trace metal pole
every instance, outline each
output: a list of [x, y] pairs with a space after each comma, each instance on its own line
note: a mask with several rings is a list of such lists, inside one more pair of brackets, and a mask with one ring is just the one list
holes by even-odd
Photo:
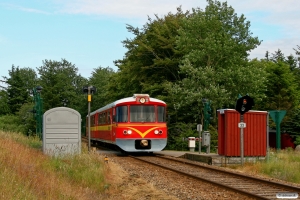
[[35, 102], [34, 107], [35, 113], [36, 127], [36, 135], [39, 136], [38, 133], [38, 108], [37, 93], [35, 87], [33, 90], [34, 104]]
[[38, 91], [37, 96], [37, 102], [38, 106], [37, 106], [38, 108], [37, 113], [38, 113], [37, 117], [38, 125], [38, 134], [40, 139], [42, 138], [41, 135], [42, 135], [41, 132], [41, 103], [40, 94]]
[[90, 106], [91, 98], [90, 87], [88, 87], [88, 151], [90, 152], [91, 141], [90, 140], [90, 130], [91, 124], [90, 120], [91, 122], [90, 115]]
[[281, 148], [281, 132], [280, 128], [279, 115], [279, 111], [276, 111], [275, 114], [276, 130], [276, 148], [278, 152]]
[[269, 152], [270, 154], [269, 149], [269, 111], [267, 114], [267, 162], [269, 162]]
[[[241, 159], [241, 164], [243, 167], [244, 163], [244, 144], [243, 131], [243, 127], [241, 127], [240, 134], [240, 145]], [[240, 122], [243, 122], [243, 115], [240, 115]]]
[[199, 154], [201, 154], [201, 136], [202, 128], [202, 124], [199, 124]]

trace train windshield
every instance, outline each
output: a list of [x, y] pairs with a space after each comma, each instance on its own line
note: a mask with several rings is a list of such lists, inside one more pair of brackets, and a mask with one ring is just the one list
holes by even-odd
[[158, 122], [165, 122], [166, 120], [165, 107], [163, 106], [159, 106], [157, 107], [158, 111]]
[[154, 106], [138, 105], [131, 105], [130, 108], [130, 122], [154, 122], [156, 121], [155, 114], [155, 108]]
[[116, 108], [116, 113], [117, 117], [116, 121], [119, 122], [127, 122], [128, 120], [128, 107], [126, 106], [120, 106]]

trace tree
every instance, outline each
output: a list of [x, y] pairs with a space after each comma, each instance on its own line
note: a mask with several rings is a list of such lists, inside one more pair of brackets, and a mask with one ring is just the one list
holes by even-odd
[[92, 96], [92, 103], [91, 110], [93, 111], [99, 108], [104, 106], [109, 103], [117, 99], [110, 99], [109, 94], [110, 93], [108, 90], [108, 85], [111, 79], [111, 78], [115, 73], [113, 69], [109, 67], [104, 68], [100, 67], [97, 68], [92, 71], [92, 75], [89, 80], [89, 85], [95, 86], [97, 88], [97, 92]]
[[46, 110], [57, 107], [64, 106], [62, 105], [72, 108], [76, 110], [81, 110], [82, 105], [84, 100], [82, 92], [82, 87], [87, 84], [87, 80], [81, 76], [77, 74], [78, 70], [75, 65], [62, 58], [61, 61], [43, 60], [43, 66], [37, 68], [38, 72], [40, 76], [40, 84], [43, 88], [41, 95], [43, 99], [43, 106], [44, 110]]
[[36, 134], [36, 122], [34, 117], [34, 113], [32, 111], [34, 104], [33, 102], [29, 102], [31, 103], [27, 103], [23, 104], [17, 114], [18, 119], [20, 128], [23, 134], [27, 135], [28, 136], [32, 136]]
[[260, 42], [257, 37], [252, 37], [250, 30], [250, 22], [245, 19], [244, 15], [238, 17], [233, 8], [225, 3], [208, 0], [208, 5], [203, 12], [200, 8], [194, 9], [188, 17], [182, 19], [182, 25], [179, 31], [179, 35], [176, 42], [178, 51], [185, 52], [180, 67], [180, 73], [185, 75], [185, 79], [167, 85], [169, 96], [176, 100], [176, 110], [181, 113], [189, 107], [189, 112], [195, 120], [201, 115], [200, 111], [203, 106], [202, 99], [206, 98], [212, 101], [212, 105], [215, 110], [224, 106], [233, 106], [237, 98], [238, 94], [248, 94], [258, 98], [262, 98], [264, 94], [265, 72], [264, 66], [260, 65], [257, 61], [249, 62], [247, 59], [250, 51], [258, 46]]
[[283, 52], [279, 49], [277, 49], [279, 50], [274, 52], [276, 53], [272, 53], [272, 58], [271, 56], [270, 61], [277, 63], [278, 62], [286, 62], [286, 59]]
[[295, 145], [300, 145], [300, 109], [299, 107], [292, 110], [289, 120], [286, 123], [284, 127], [284, 128], [290, 135], [295, 137], [295, 142], [294, 140]]
[[265, 103], [265, 109], [270, 110], [285, 110], [289, 111], [299, 104], [299, 92], [297, 83], [294, 74], [290, 70], [290, 66], [285, 63], [281, 61], [276, 62], [278, 63], [270, 62], [265, 62], [266, 66], [266, 69], [268, 73], [267, 80], [267, 86], [266, 97], [264, 101]]
[[8, 96], [8, 102], [11, 112], [14, 113], [18, 112], [22, 105], [30, 101], [30, 92], [31, 90], [34, 86], [37, 80], [36, 72], [32, 69], [28, 68], [22, 68], [16, 67], [13, 65], [11, 70], [9, 70], [9, 77], [3, 77], [8, 85], [6, 89]]
[[6, 91], [4, 90], [0, 90], [0, 115], [5, 115], [11, 113], [10, 108], [8, 102], [8, 95]]
[[118, 74], [113, 78], [117, 79], [119, 84], [112, 88], [120, 94], [125, 95], [136, 93], [147, 93], [154, 97], [162, 94], [164, 89], [163, 83], [166, 81], [174, 82], [181, 79], [180, 75], [178, 74], [179, 66], [179, 62], [184, 54], [177, 50], [175, 42], [178, 34], [178, 30], [181, 25], [181, 19], [185, 17], [188, 13], [183, 13], [180, 7], [179, 7], [176, 14], [169, 13], [161, 19], [156, 14], [155, 19], [148, 18], [148, 22], [140, 29], [127, 25], [127, 29], [135, 36], [133, 39], [126, 39], [123, 43], [128, 50], [125, 55], [124, 59], [115, 61], [116, 66], [119, 68]]

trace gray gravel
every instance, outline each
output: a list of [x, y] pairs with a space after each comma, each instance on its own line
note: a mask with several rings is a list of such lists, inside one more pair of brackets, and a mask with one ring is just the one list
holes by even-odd
[[159, 190], [161, 190], [171, 197], [174, 197], [174, 199], [191, 200], [198, 200], [203, 199], [207, 200], [212, 199], [251, 199], [231, 191], [227, 191], [224, 189], [205, 182], [200, 182], [196, 180], [182, 176], [168, 170], [161, 169], [159, 168], [128, 157], [117, 156], [113, 157], [112, 161], [120, 166], [124, 170], [129, 173], [131, 177], [137, 178], [141, 178], [145, 180], [150, 184], [154, 186]]

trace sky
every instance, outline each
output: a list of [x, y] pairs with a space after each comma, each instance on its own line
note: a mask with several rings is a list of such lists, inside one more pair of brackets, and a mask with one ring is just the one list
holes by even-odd
[[[148, 20], [148, 16], [154, 19], [154, 14], [162, 17], [170, 12], [176, 14], [176, 8], [181, 6], [183, 11], [199, 8], [204, 9], [207, 5], [206, 0], [81, 0], [0, 0], [0, 81], [3, 76], [7, 76], [13, 65], [20, 68], [28, 67], [34, 69], [43, 65], [43, 60], [53, 60], [58, 61], [65, 59], [75, 65], [78, 69], [78, 73], [87, 78], [91, 76], [93, 69], [100, 67], [110, 67], [117, 70], [112, 61], [123, 58], [127, 50], [121, 42], [127, 38], [133, 38], [132, 34], [127, 31], [126, 24], [141, 28]], [[239, 17], [242, 13], [251, 24], [250, 30], [253, 37], [258, 37], [263, 43], [250, 53], [250, 58], [264, 58], [266, 51], [273, 53], [279, 49], [287, 56], [291, 54], [295, 55], [295, 50], [300, 43], [300, 0], [268, 0], [264, 1], [258, 0], [227, 0], [228, 5], [232, 6]]]

